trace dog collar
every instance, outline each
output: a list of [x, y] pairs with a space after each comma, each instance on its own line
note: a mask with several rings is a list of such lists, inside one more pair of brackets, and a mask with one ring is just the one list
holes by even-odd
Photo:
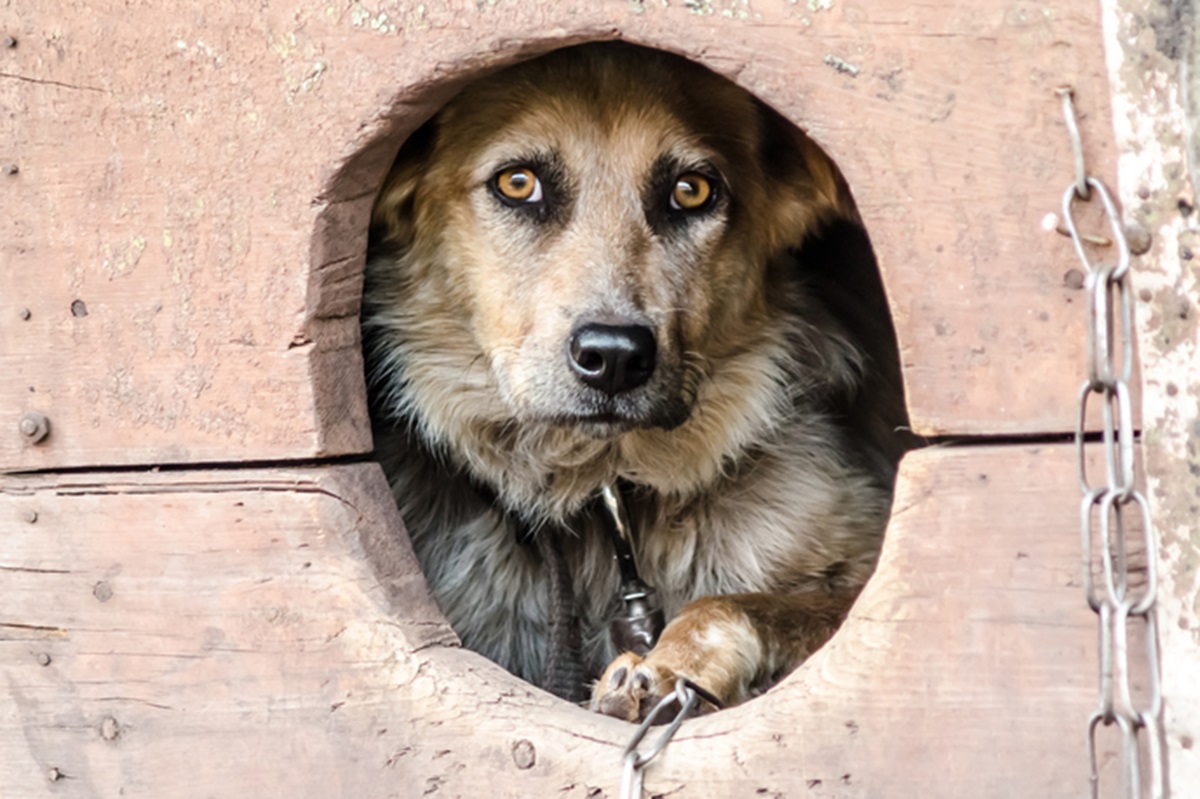
[[610, 636], [618, 652], [631, 651], [644, 657], [654, 646], [665, 625], [664, 614], [656, 599], [656, 591], [639, 577], [632, 539], [632, 529], [619, 487], [612, 482], [600, 488], [600, 498], [604, 509], [620, 575], [620, 584], [617, 595], [623, 611], [610, 622]]

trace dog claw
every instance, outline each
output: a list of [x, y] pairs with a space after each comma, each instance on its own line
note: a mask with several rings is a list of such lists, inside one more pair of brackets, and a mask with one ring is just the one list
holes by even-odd
[[636, 695], [636, 688], [642, 685], [642, 679], [632, 680], [630, 674], [638, 674], [635, 670], [642, 661], [641, 657], [631, 652], [627, 652], [616, 658], [597, 682], [593, 692], [591, 703], [592, 710], [611, 716], [629, 721], [638, 721], [640, 709], [640, 697]]
[[[656, 665], [630, 651], [619, 656], [611, 663], [595, 686], [590, 706], [593, 711], [632, 722], [641, 722], [666, 695], [673, 691], [679, 675], [672, 668]], [[712, 709], [705, 702], [697, 705], [697, 712], [706, 712]], [[669, 715], [663, 720], [669, 720]]]

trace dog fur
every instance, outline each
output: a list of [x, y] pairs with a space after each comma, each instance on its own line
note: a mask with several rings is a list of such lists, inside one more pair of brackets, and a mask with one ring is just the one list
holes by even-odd
[[[464, 644], [533, 683], [542, 679], [552, 610], [546, 566], [529, 537], [554, 536], [570, 572], [587, 673], [596, 680], [592, 707], [633, 721], [685, 675], [728, 704], [739, 702], [788, 672], [831, 634], [874, 567], [889, 506], [894, 453], [880, 440], [880, 414], [862, 410], [874, 363], [807, 280], [794, 249], [819, 229], [855, 216], [837, 170], [808, 138], [744, 91], [696, 64], [665, 53], [612, 43], [572, 47], [499, 71], [470, 85], [404, 144], [373, 211], [363, 324], [377, 447], [432, 592]], [[595, 499], [599, 487], [615, 480], [624, 486], [642, 578], [656, 588], [671, 624], [647, 659], [614, 651], [606, 629], [617, 608], [618, 572]], [[567, 340], [583, 322], [645, 325], [658, 342], [654, 371], [645, 384], [611, 397], [582, 383], [567, 365]], [[518, 208], [497, 194], [496, 175], [514, 164], [536, 172], [542, 200]], [[668, 200], [683, 173], [709, 177], [716, 195], [701, 213], [680, 213]]]

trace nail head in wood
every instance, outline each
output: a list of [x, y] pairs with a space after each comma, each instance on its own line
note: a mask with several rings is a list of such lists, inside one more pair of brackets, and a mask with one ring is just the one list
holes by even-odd
[[1078, 290], [1084, 287], [1086, 280], [1084, 273], [1080, 269], [1071, 268], [1064, 275], [1064, 285], [1069, 289]]
[[1151, 233], [1145, 226], [1138, 222], [1134, 222], [1126, 226], [1124, 233], [1131, 254], [1136, 255], [1142, 255], [1146, 253], [1151, 249], [1152, 241]]

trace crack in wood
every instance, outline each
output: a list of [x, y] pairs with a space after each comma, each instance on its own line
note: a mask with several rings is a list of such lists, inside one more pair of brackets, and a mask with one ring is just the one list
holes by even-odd
[[[365, 260], [363, 253], [354, 253], [333, 258], [316, 263], [313, 267], [313, 272], [318, 274], [326, 271], [333, 267], [337, 267], [348, 264], [355, 261]], [[357, 280], [361, 279], [361, 273], [353, 276], [348, 276], [336, 282], [346, 282], [352, 279]], [[322, 284], [323, 288], [329, 284]]]
[[12, 622], [0, 622], [0, 629], [8, 629], [25, 631], [42, 633], [58, 637], [67, 637], [68, 631], [60, 627], [44, 625], [27, 624]]
[[622, 748], [626, 745], [627, 741], [613, 741], [588, 735], [577, 730], [555, 725], [545, 725], [547, 729], [554, 730], [570, 737], [595, 743], [614, 748]]
[[35, 84], [44, 85], [83, 91], [88, 91], [106, 94], [110, 93], [108, 90], [98, 87], [74, 84], [48, 79], [34, 78], [12, 73], [0, 72], [0, 78], [5, 78]]
[[163, 652], [159, 653], [132, 651], [107, 650], [78, 650], [76, 654], [80, 656], [95, 657], [101, 657], [158, 658], [172, 660], [182, 659], [187, 660], [205, 660], [209, 656], [185, 652]]
[[109, 697], [97, 697], [92, 701], [101, 702], [131, 702], [162, 710], [175, 711], [174, 707], [134, 697], [122, 696], [113, 696]]
[[337, 206], [358, 201], [369, 198], [373, 198], [377, 193], [377, 188], [372, 186], [358, 193], [332, 199], [327, 196], [315, 198], [312, 204], [314, 207], [321, 206], [319, 213], [323, 213]]
[[32, 491], [51, 491], [58, 496], [101, 496], [120, 495], [127, 496], [188, 493], [245, 493], [250, 492], [293, 493], [323, 495], [334, 499], [351, 509], [361, 518], [363, 514], [361, 509], [345, 498], [319, 485], [294, 481], [247, 480], [243, 482], [208, 483], [189, 481], [158, 485], [149, 485], [138, 483], [85, 483], [44, 487], [12, 491], [9, 486], [0, 486], [0, 495], [13, 494], [25, 496]]

